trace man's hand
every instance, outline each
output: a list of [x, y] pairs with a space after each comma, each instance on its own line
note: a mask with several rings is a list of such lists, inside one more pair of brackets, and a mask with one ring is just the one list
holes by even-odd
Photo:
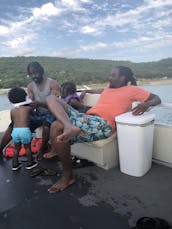
[[135, 108], [132, 109], [132, 114], [135, 115], [141, 115], [146, 111], [147, 111], [149, 107], [150, 107], [148, 102], [146, 102], [138, 104]]
[[34, 102], [33, 101], [30, 105], [30, 106], [33, 110], [36, 109], [36, 103]]
[[151, 93], [148, 99], [144, 102], [139, 104], [134, 108], [132, 110], [132, 114], [135, 115], [140, 115], [144, 113], [144, 112], [148, 110], [149, 107], [155, 106], [161, 103], [161, 98], [160, 100], [159, 96], [156, 95]]
[[82, 101], [84, 98], [87, 92], [86, 91], [82, 91], [80, 95], [80, 100]]

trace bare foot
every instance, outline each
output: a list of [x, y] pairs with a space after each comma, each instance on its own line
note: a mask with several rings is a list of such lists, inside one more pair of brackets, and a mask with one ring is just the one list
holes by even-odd
[[46, 159], [50, 159], [58, 155], [56, 154], [58, 153], [51, 151], [49, 152], [44, 154], [43, 157]]
[[65, 127], [63, 133], [57, 137], [57, 141], [66, 142], [67, 142], [73, 137], [77, 135], [81, 132], [80, 128], [79, 128], [75, 126], [71, 126], [69, 127]]
[[48, 189], [49, 194], [50, 193], [54, 193], [62, 191], [68, 187], [69, 186], [75, 183], [75, 179], [73, 177], [67, 178], [63, 176], [59, 179], [61, 180], [59, 180]]

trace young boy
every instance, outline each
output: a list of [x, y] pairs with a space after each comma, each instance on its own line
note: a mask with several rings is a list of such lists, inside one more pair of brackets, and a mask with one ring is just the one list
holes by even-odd
[[13, 126], [13, 130], [11, 135], [14, 143], [15, 148], [14, 151], [14, 155], [12, 165], [12, 170], [15, 171], [19, 170], [22, 166], [22, 163], [18, 161], [19, 153], [22, 145], [22, 143], [26, 151], [27, 161], [26, 169], [30, 170], [38, 165], [38, 163], [34, 161], [32, 156], [31, 147], [32, 134], [29, 127], [29, 115], [32, 109], [29, 105], [30, 102], [31, 104], [31, 100], [27, 100], [27, 95], [24, 89], [17, 87], [15, 87], [10, 90], [8, 94], [8, 98], [10, 102], [14, 104], [14, 107], [11, 111], [11, 119], [14, 125]]

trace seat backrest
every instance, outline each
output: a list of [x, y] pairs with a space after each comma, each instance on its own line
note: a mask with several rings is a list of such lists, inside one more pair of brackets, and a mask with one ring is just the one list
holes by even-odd
[[87, 93], [84, 98], [83, 101], [84, 105], [90, 106], [94, 106], [96, 103], [100, 95], [101, 94], [95, 94]]

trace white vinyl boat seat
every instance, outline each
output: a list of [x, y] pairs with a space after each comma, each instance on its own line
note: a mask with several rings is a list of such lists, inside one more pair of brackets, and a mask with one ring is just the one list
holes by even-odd
[[[106, 139], [95, 141], [91, 143], [86, 143], [88, 142], [82, 143], [75, 143], [75, 144], [71, 146], [71, 154], [80, 158], [85, 159], [86, 159], [93, 162], [98, 166], [105, 169], [109, 169], [116, 166], [118, 163], [118, 155], [117, 140], [117, 136], [116, 131], [113, 135]], [[87, 93], [84, 98], [83, 103], [88, 106], [93, 106], [96, 102], [98, 99], [100, 95], [98, 94], [91, 94]]]
[[[71, 153], [72, 155], [82, 159], [86, 159], [90, 161], [95, 163], [98, 166], [102, 168], [107, 169], [106, 170], [116, 166], [118, 163], [118, 153], [117, 140], [117, 136], [116, 131], [113, 135], [106, 139], [95, 141], [91, 143], [86, 143], [88, 142], [82, 143], [76, 143], [71, 146]], [[100, 95], [98, 94], [91, 94], [87, 93], [85, 96], [83, 101], [85, 105], [92, 106], [95, 104], [98, 99]], [[36, 132], [36, 136], [39, 137], [41, 136], [41, 131], [39, 127]]]

